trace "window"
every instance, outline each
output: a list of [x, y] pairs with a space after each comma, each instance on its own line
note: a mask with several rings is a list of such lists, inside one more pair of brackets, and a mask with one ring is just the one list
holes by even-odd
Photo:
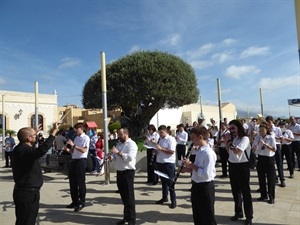
[[[43, 130], [43, 116], [42, 115], [38, 115], [38, 125], [41, 124], [42, 124], [41, 130]], [[31, 118], [31, 127], [34, 128], [35, 128], [35, 115], [32, 115]]]

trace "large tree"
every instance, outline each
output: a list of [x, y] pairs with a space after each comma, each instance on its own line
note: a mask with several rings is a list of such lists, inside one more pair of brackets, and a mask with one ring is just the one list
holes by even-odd
[[[143, 133], [144, 129], [149, 123], [152, 117], [162, 108], [174, 108], [193, 103], [197, 101], [199, 93], [197, 86], [197, 80], [193, 68], [179, 57], [165, 52], [155, 51], [139, 51], [126, 56], [115, 61], [107, 65], [106, 69], [107, 79], [107, 101], [108, 109], [121, 108], [130, 119], [130, 131], [132, 136], [137, 136]], [[82, 103], [85, 108], [102, 108], [101, 70], [91, 76], [84, 86], [83, 91]]]

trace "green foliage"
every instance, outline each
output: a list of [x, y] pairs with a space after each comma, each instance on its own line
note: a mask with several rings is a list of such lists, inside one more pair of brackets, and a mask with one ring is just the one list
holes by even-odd
[[[5, 129], [5, 136], [8, 132], [11, 136], [14, 136], [18, 133], [16, 131], [7, 129], [6, 131]], [[2, 134], [2, 128], [0, 128], [0, 134]]]
[[112, 132], [113, 134], [113, 132], [115, 129], [118, 130], [121, 128], [121, 125], [119, 121], [116, 121], [116, 122], [109, 124], [108, 128], [111, 134]]
[[[170, 108], [174, 108], [193, 103], [197, 101], [199, 94], [196, 77], [193, 68], [187, 63], [177, 56], [165, 52], [155, 51], [139, 51], [126, 56], [115, 61], [107, 65], [106, 71], [107, 77], [107, 101], [108, 109], [121, 108], [131, 120], [130, 130], [137, 129], [139, 130], [134, 132], [134, 136], [138, 136], [142, 130], [149, 122], [152, 117], [156, 114], [158, 110], [166, 107]], [[101, 77], [101, 71], [99, 71], [88, 79], [83, 89], [82, 103], [85, 108], [102, 108]]]

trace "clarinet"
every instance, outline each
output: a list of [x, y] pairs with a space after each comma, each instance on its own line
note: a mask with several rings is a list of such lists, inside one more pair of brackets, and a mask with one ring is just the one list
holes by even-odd
[[[174, 189], [175, 184], [184, 166], [183, 162], [180, 168], [177, 172], [172, 182], [172, 183], [169, 188]], [[190, 154], [193, 147], [191, 146], [192, 147], [188, 148], [188, 151], [185, 156], [186, 160], [188, 158]]]

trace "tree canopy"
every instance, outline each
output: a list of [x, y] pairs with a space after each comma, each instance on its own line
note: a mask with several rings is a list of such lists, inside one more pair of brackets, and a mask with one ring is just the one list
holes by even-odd
[[[197, 101], [199, 94], [196, 77], [193, 68], [179, 57], [165, 52], [155, 51], [139, 51], [123, 57], [107, 65], [106, 69], [107, 85], [107, 103], [108, 109], [121, 108], [130, 119], [130, 129], [131, 135], [138, 136], [149, 123], [152, 117], [162, 108], [174, 108], [193, 103]], [[84, 87], [82, 101], [84, 108], [102, 108], [101, 71], [101, 70], [89, 78]]]

